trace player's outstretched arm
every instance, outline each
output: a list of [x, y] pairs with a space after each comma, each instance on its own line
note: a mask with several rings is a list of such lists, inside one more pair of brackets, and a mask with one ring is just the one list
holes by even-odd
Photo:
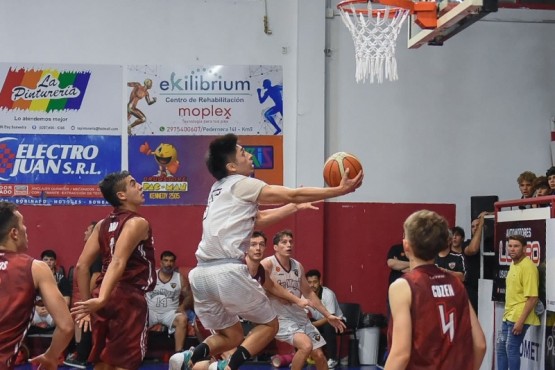
[[339, 186], [323, 188], [315, 187], [310, 187], [290, 188], [282, 186], [272, 185], [265, 186], [261, 191], [257, 200], [262, 204], [272, 204], [301, 203], [314, 202], [343, 195], [353, 192], [362, 184], [363, 176], [363, 171], [361, 171], [352, 179], [348, 178], [349, 169], [347, 168]]
[[472, 306], [469, 301], [469, 306], [471, 323], [472, 337], [473, 341], [474, 363], [473, 370], [479, 370], [486, 352], [486, 342], [484, 333], [478, 320], [475, 312]]
[[273, 224], [297, 212], [297, 211], [305, 209], [318, 210], [319, 208], [315, 206], [311, 203], [305, 203], [297, 204], [291, 203], [284, 206], [276, 208], [258, 211], [255, 222], [255, 228], [261, 229], [268, 226]]
[[306, 278], [303, 266], [301, 264], [299, 274], [301, 277], [301, 284], [300, 289], [304, 297], [308, 298], [312, 303], [314, 308], [320, 312], [326, 319], [329, 324], [335, 328], [336, 332], [342, 333], [346, 328], [346, 326], [342, 319], [329, 312], [315, 293], [310, 287]]
[[265, 279], [263, 287], [267, 292], [290, 303], [295, 304], [303, 308], [307, 307], [307, 306], [311, 305], [311, 302], [304, 298], [300, 298], [296, 296], [283, 287], [279, 284], [272, 280], [267, 270], [265, 268]]
[[[91, 292], [93, 288], [92, 283], [92, 277], [90, 273], [90, 268], [100, 253], [99, 238], [99, 230], [103, 222], [104, 221], [100, 221], [94, 227], [90, 237], [87, 240], [76, 265], [75, 270], [79, 290], [82, 301], [87, 301], [91, 296]], [[90, 318], [87, 314], [77, 315], [73, 308], [71, 311], [74, 316], [75, 322], [80, 325], [83, 331], [87, 331], [90, 330]]]
[[50, 346], [43, 354], [30, 360], [32, 363], [39, 364], [43, 367], [50, 370], [57, 369], [58, 359], [67, 346], [69, 342], [73, 337], [74, 329], [74, 325], [67, 305], [58, 287], [50, 268], [43, 261], [34, 261], [32, 265], [32, 273], [35, 284], [35, 286], [40, 292], [46, 308], [51, 315], [55, 323], [55, 327]]
[[389, 292], [389, 300], [393, 322], [392, 343], [390, 353], [385, 365], [385, 370], [393, 370], [406, 369], [411, 355], [412, 341], [412, 322], [410, 310], [411, 300], [411, 292], [407, 281], [403, 279], [398, 279], [390, 285]]
[[135, 248], [140, 242], [148, 237], [149, 224], [143, 217], [134, 217], [125, 223], [115, 246], [111, 261], [101, 284], [98, 298], [93, 298], [83, 302], [76, 302], [74, 307], [71, 311], [76, 317], [77, 320], [85, 316], [102, 308], [107, 302], [116, 284], [121, 277], [125, 269], [128, 259]]

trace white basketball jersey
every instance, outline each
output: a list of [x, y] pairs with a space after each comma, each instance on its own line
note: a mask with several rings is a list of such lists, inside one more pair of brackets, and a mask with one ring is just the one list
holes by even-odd
[[158, 277], [159, 271], [158, 269], [156, 272], [158, 279], [154, 289], [146, 294], [146, 298], [149, 309], [159, 314], [165, 313], [171, 310], [176, 311], [179, 305], [179, 301], [182, 288], [181, 285], [181, 276], [179, 272], [175, 271], [172, 276], [172, 277], [168, 282], [164, 283]]
[[[288, 271], [282, 266], [274, 255], [264, 259], [269, 260], [272, 264], [270, 274], [270, 278], [296, 296], [300, 298], [302, 294], [300, 289], [302, 276], [300, 265], [297, 261], [291, 258], [290, 260], [291, 266], [290, 270]], [[270, 295], [270, 300], [274, 309], [279, 317], [302, 321], [307, 320], [307, 313], [301, 308], [298, 305], [287, 303], [280, 299]]]
[[[201, 241], [196, 252], [198, 262], [208, 262], [220, 259], [230, 259], [243, 260], [250, 243], [250, 237], [252, 233], [258, 208], [257, 198], [259, 193], [266, 184], [262, 181], [240, 175], [231, 175], [215, 183], [211, 189], [203, 219], [203, 232]], [[232, 187], [240, 181], [244, 181], [241, 186], [253, 187], [249, 193], [253, 199], [241, 199], [234, 194]]]

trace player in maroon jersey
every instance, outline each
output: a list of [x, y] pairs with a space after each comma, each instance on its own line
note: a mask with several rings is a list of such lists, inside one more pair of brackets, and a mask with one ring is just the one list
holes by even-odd
[[423, 210], [414, 213], [405, 220], [403, 246], [406, 254], [409, 258], [411, 271], [392, 283], [389, 289], [389, 298], [392, 314], [388, 334], [390, 353], [385, 366], [385, 370], [400, 369], [427, 369], [432, 370], [453, 369], [464, 370], [479, 369], [486, 350], [485, 337], [472, 307], [469, 302], [464, 285], [452, 275], [444, 272], [434, 265], [435, 256], [447, 244], [449, 232], [447, 221], [434, 212]]
[[[156, 281], [153, 240], [150, 225], [137, 211], [144, 202], [142, 187], [126, 170], [107, 175], [98, 185], [104, 197], [115, 208], [110, 214], [96, 225], [91, 236], [87, 241], [76, 266], [80, 294], [85, 301], [75, 303], [75, 307], [71, 310], [77, 322], [86, 329], [91, 325], [89, 314], [92, 314], [93, 347], [88, 360], [100, 368], [113, 368], [138, 369], [146, 351], [148, 316], [148, 309], [144, 294], [154, 288]], [[99, 254], [102, 258], [102, 269], [91, 298], [89, 287], [90, 274], [89, 268]]]
[[57, 369], [58, 359], [68, 344], [73, 334], [73, 323], [67, 305], [58, 288], [52, 272], [46, 263], [36, 260], [25, 254], [28, 247], [26, 228], [23, 222], [23, 217], [15, 204], [7, 202], [0, 202], [0, 370], [12, 369], [21, 344], [33, 317], [35, 297], [38, 290], [43, 298], [43, 302], [53, 318], [55, 327], [50, 346], [42, 355], [36, 357], [30, 361], [48, 370]]

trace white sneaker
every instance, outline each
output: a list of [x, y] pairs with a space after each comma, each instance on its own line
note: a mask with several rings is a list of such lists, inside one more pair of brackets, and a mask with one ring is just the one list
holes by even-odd
[[189, 370], [189, 368], [188, 364], [193, 353], [194, 349], [194, 347], [192, 347], [188, 350], [176, 353], [170, 357], [169, 362], [169, 370]]
[[330, 358], [329, 360], [328, 358], [327, 364], [329, 369], [331, 369], [335, 368], [338, 364], [336, 360]]

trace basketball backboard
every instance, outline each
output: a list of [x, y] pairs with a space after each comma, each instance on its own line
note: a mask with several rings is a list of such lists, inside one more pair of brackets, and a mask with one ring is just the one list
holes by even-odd
[[418, 48], [423, 45], [443, 45], [444, 42], [469, 26], [491, 12], [496, 12], [498, 8], [498, 0], [472, 0], [450, 1], [445, 0], [438, 2], [438, 16], [437, 27], [433, 29], [422, 29], [416, 24], [414, 15], [410, 16], [408, 28], [408, 48], [413, 49]]

